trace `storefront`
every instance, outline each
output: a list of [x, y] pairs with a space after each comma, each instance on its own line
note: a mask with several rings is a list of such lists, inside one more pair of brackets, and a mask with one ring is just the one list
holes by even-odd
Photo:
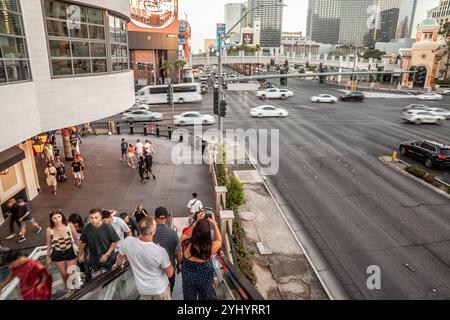
[[31, 200], [37, 196], [40, 188], [36, 169], [34, 156], [33, 152], [32, 141], [29, 141], [10, 148], [0, 153], [0, 205], [1, 203], [0, 226], [4, 221], [4, 214], [6, 211], [6, 202], [13, 197], [27, 200]]

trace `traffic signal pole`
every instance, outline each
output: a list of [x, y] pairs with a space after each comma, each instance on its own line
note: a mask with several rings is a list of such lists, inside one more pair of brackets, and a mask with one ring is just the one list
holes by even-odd
[[174, 122], [174, 98], [173, 96], [174, 92], [173, 85], [171, 82], [168, 87], [168, 101], [172, 111], [172, 131], [175, 127]]
[[223, 70], [222, 63], [222, 58], [223, 48], [222, 44], [224, 35], [220, 32], [219, 33], [219, 46], [218, 67], [219, 76], [218, 81], [218, 101], [219, 105], [218, 120], [219, 141], [219, 145], [223, 145], [223, 119], [221, 114], [220, 109], [221, 108], [220, 103], [223, 99], [223, 81], [222, 68]]

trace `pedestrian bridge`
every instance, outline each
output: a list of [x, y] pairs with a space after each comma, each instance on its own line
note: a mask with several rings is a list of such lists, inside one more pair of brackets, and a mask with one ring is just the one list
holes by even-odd
[[[299, 55], [291, 54], [274, 54], [257, 52], [253, 53], [246, 53], [243, 51], [231, 55], [224, 51], [223, 60], [223, 64], [270, 64], [272, 59], [277, 64], [284, 64], [286, 60], [291, 64], [307, 64], [317, 66], [322, 63], [325, 66], [346, 69], [352, 69], [356, 66], [356, 69], [363, 70], [376, 70], [377, 65], [382, 63], [381, 61], [376, 59], [368, 59], [356, 58], [356, 65], [355, 64], [355, 58], [348, 56], [333, 56], [326, 54], [316, 54], [318, 55], [304, 54]], [[205, 65], [218, 64], [218, 55], [202, 54], [204, 55], [194, 55], [192, 58], [192, 65]]]

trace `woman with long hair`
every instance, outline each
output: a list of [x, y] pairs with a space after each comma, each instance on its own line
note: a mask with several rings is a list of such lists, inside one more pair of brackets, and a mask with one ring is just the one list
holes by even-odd
[[[182, 250], [182, 281], [184, 300], [213, 300], [215, 297], [213, 285], [214, 279], [214, 268], [211, 259], [220, 249], [222, 245], [222, 240], [220, 232], [213, 214], [211, 218], [207, 218], [204, 213], [200, 213], [192, 228], [188, 230], [180, 239]], [[211, 235], [212, 230], [214, 231], [214, 239]]]
[[[78, 248], [80, 244], [77, 231], [72, 224], [67, 221], [61, 210], [55, 210], [50, 212], [49, 218], [50, 222], [50, 227], [47, 228], [47, 250], [46, 261], [49, 266], [54, 263], [67, 287], [67, 281], [69, 277], [76, 269], [77, 262], [76, 247]], [[67, 288], [70, 290], [74, 288]]]
[[135, 219], [136, 223], [139, 224], [142, 219], [149, 216], [149, 215], [146, 209], [145, 210], [142, 204], [140, 204], [131, 212], [130, 217], [130, 218]]

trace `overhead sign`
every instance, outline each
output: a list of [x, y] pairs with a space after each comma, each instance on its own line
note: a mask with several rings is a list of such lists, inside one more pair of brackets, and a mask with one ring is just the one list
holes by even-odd
[[168, 27], [177, 20], [178, 9], [177, 11], [178, 4], [178, 0], [130, 0], [131, 18], [132, 23], [137, 26], [142, 28], [159, 29], [164, 29]]

